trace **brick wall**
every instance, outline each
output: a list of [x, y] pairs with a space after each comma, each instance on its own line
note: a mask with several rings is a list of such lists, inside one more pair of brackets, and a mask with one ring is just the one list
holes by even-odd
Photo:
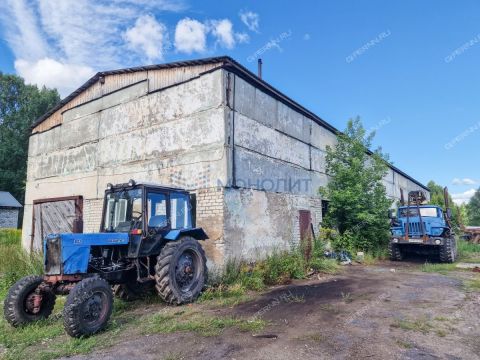
[[206, 232], [209, 238], [203, 245], [208, 257], [217, 264], [221, 264], [223, 261], [224, 249], [224, 188], [213, 188], [201, 189], [196, 191], [196, 213], [197, 227], [202, 227]]
[[18, 218], [19, 210], [17, 209], [0, 209], [0, 228], [17, 228], [18, 226]]
[[83, 232], [85, 233], [98, 232], [100, 227], [101, 220], [103, 207], [103, 199], [88, 199], [84, 200], [83, 207]]

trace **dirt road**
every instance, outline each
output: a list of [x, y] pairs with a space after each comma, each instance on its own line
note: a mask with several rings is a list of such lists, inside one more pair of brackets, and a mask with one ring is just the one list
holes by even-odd
[[225, 329], [220, 335], [207, 337], [187, 332], [168, 334], [141, 335], [131, 331], [118, 345], [88, 355], [72, 357], [77, 360], [84, 359], [118, 360], [129, 359], [365, 359], [480, 359], [480, 294], [465, 287], [462, 281], [479, 275], [465, 272], [450, 272], [446, 275], [420, 272], [418, 264], [386, 262], [378, 266], [348, 266], [341, 275], [296, 282], [288, 286], [278, 287], [250, 301], [231, 308], [211, 309], [215, 313], [267, 320], [268, 324], [257, 336], [232, 328]]

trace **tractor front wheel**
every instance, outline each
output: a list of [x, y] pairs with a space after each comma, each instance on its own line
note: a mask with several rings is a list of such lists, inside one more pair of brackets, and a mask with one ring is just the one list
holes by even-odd
[[5, 318], [12, 326], [17, 327], [32, 322], [47, 318], [52, 313], [55, 303], [56, 297], [54, 293], [50, 291], [42, 291], [36, 292], [37, 288], [42, 284], [43, 278], [39, 276], [27, 276], [16, 282], [10, 289], [4, 303], [4, 312]]
[[113, 294], [110, 285], [104, 279], [97, 277], [91, 277], [80, 281], [70, 292], [67, 298], [63, 313], [64, 313], [64, 326], [67, 333], [73, 337], [89, 336], [103, 330], [106, 326], [111, 314], [113, 305]]
[[198, 297], [204, 286], [207, 280], [207, 276], [206, 259], [204, 251], [196, 239], [186, 236], [177, 241], [173, 241], [166, 244], [157, 258], [157, 263], [155, 267], [155, 272], [156, 288], [160, 296], [165, 302], [178, 305], [194, 301]]

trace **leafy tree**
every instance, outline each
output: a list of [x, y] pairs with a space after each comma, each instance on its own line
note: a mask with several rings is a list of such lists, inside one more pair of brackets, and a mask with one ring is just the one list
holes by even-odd
[[24, 198], [26, 175], [26, 171], [28, 152], [28, 143], [31, 126], [36, 119], [45, 113], [57, 103], [60, 99], [57, 90], [51, 90], [44, 87], [39, 90], [35, 85], [26, 85], [21, 77], [0, 73], [0, 190], [9, 191], [19, 202], [24, 203]]
[[467, 206], [468, 212], [469, 221], [469, 225], [476, 226], [480, 226], [480, 188], [479, 188], [470, 200]]
[[466, 226], [470, 224], [469, 214], [468, 212], [468, 208], [467, 204], [462, 204], [456, 208], [459, 214], [459, 221], [462, 225]]
[[[444, 194], [444, 189], [441, 185], [437, 184], [432, 180], [426, 185], [430, 190], [431, 197], [430, 204], [439, 206], [445, 209]], [[467, 219], [462, 217], [459, 209], [454, 203], [452, 198], [449, 193], [449, 206], [452, 210], [452, 217], [451, 221], [453, 226], [458, 228], [461, 226], [460, 222], [460, 218], [462, 218], [461, 221], [465, 223]]]
[[380, 147], [370, 155], [365, 150], [370, 149], [375, 133], [367, 134], [358, 116], [355, 120], [350, 120], [344, 133], [338, 135], [338, 144], [334, 147], [327, 147], [326, 164], [326, 171], [332, 177], [327, 186], [319, 189], [320, 193], [329, 200], [329, 209], [324, 220], [324, 225], [338, 229], [339, 235], [343, 240], [343, 246], [348, 247], [352, 250], [359, 249], [367, 251], [377, 251], [387, 244], [389, 236], [389, 222], [387, 214], [393, 201], [387, 197], [385, 187], [382, 181], [388, 171], [388, 157], [382, 153]]

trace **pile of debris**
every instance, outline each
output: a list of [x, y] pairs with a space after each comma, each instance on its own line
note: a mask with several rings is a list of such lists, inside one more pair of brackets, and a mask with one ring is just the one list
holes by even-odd
[[465, 226], [467, 227], [462, 227], [462, 230], [464, 234], [463, 237], [466, 240], [475, 244], [480, 244], [480, 226]]

